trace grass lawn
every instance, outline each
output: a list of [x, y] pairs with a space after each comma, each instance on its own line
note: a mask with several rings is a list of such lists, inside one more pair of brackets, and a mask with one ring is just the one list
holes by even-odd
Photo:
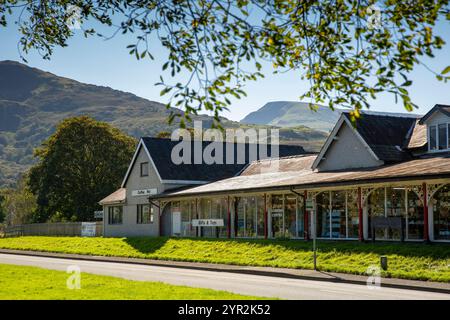
[[[92, 238], [70, 237], [20, 237], [0, 239], [0, 248], [95, 255], [146, 258], [155, 259], [261, 266], [313, 269], [312, 243], [295, 240], [236, 240], [164, 238], [147, 238], [143, 237], [129, 238]], [[381, 272], [383, 276], [409, 279], [428, 280], [450, 282], [450, 244], [435, 244], [427, 245], [420, 243], [360, 243], [356, 241], [318, 241], [318, 266], [320, 270], [325, 271], [359, 274], [365, 274], [368, 267], [372, 265], [379, 265], [380, 254], [388, 256], [389, 270]]]
[[81, 288], [71, 290], [67, 288], [66, 282], [69, 276], [66, 272], [49, 270], [35, 267], [10, 265], [0, 264], [0, 300], [13, 300], [17, 299], [24, 300], [60, 300], [65, 299], [88, 300], [101, 300], [105, 299], [112, 300], [126, 300], [131, 299], [135, 300], [180, 299], [200, 300], [211, 299], [254, 299], [257, 297], [245, 296], [227, 292], [207, 289], [192, 288], [184, 286], [178, 286], [154, 282], [150, 282], [132, 281], [114, 277], [102, 276], [85, 273], [81, 273]]

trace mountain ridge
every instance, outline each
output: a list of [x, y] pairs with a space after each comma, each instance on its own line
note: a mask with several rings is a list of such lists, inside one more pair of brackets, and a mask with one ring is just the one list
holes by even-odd
[[313, 129], [330, 132], [343, 110], [339, 109], [331, 110], [330, 108], [320, 105], [316, 107], [316, 111], [311, 109], [308, 103], [291, 101], [270, 101], [256, 111], [251, 112], [239, 122], [249, 124], [249, 123], [271, 125], [282, 127], [290, 127], [298, 125], [304, 125]]
[[[178, 122], [168, 126], [167, 119], [171, 111], [183, 112], [177, 109], [167, 109], [164, 104], [139, 97], [132, 93], [116, 90], [109, 87], [83, 83], [72, 79], [59, 76], [15, 61], [0, 61], [0, 186], [14, 185], [19, 174], [27, 170], [35, 161], [32, 151], [53, 133], [58, 123], [65, 118], [74, 116], [87, 115], [97, 120], [107, 122], [136, 138], [143, 136], [154, 136], [163, 131], [171, 131], [178, 128]], [[280, 139], [282, 143], [300, 144], [308, 151], [317, 151], [326, 137], [325, 133], [303, 126], [297, 126], [293, 128], [280, 128]], [[245, 124], [222, 118], [224, 128], [269, 128], [274, 126]], [[213, 122], [213, 118], [207, 115], [193, 115], [192, 119], [202, 121], [204, 128], [210, 127]]]

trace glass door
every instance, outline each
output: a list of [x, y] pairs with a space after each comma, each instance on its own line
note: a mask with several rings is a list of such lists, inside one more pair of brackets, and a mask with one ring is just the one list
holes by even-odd
[[284, 226], [283, 211], [277, 210], [272, 210], [271, 217], [271, 236], [274, 238], [283, 237], [284, 235]]

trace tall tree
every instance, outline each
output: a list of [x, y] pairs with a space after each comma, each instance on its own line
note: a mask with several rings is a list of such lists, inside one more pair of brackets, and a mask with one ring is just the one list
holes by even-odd
[[[109, 39], [118, 33], [129, 34], [135, 37], [128, 48], [137, 59], [153, 58], [154, 45], [159, 42], [167, 51], [167, 62], [162, 65], [162, 71], [167, 69], [174, 79], [187, 79], [184, 83], [161, 78], [162, 94], [170, 94], [170, 104], [185, 109], [184, 118], [190, 120], [189, 115], [204, 110], [213, 111], [218, 123], [220, 113], [231, 105], [231, 99], [245, 96], [244, 83], [263, 77], [261, 60], [271, 62], [276, 72], [298, 70], [299, 77], [309, 80], [310, 88], [305, 92], [299, 92], [300, 99], [316, 103], [326, 103], [332, 108], [337, 105], [354, 109], [353, 115], [357, 118], [361, 109], [369, 107], [369, 98], [376, 98], [381, 92], [388, 92], [401, 99], [406, 109], [411, 110], [416, 106], [410, 99], [408, 88], [412, 82], [408, 75], [416, 65], [421, 64], [424, 56], [433, 57], [434, 52], [443, 47], [445, 41], [433, 31], [438, 20], [448, 24], [450, 17], [449, 0], [423, 0], [405, 1], [383, 0], [315, 0], [310, 1], [288, 0], [170, 0], [90, 1], [72, 0], [62, 1], [0, 0], [0, 25], [7, 25], [20, 9], [20, 19], [16, 21], [22, 34], [19, 45], [24, 53], [36, 48], [46, 59], [50, 57], [55, 46], [66, 46], [75, 26], [83, 28], [84, 24], [102, 24], [110, 27], [110, 35], [101, 34], [92, 28], [83, 29], [85, 35], [96, 35]], [[449, 67], [434, 71], [438, 80], [448, 81]], [[188, 77], [179, 77], [179, 73], [187, 73]]]
[[38, 208], [35, 218], [36, 222], [46, 221], [56, 213], [61, 218], [78, 221], [92, 220], [94, 211], [99, 209], [98, 201], [118, 188], [134, 151], [136, 140], [108, 124], [85, 116], [64, 119], [58, 126], [55, 133], [35, 151], [35, 156], [39, 158], [39, 163], [30, 169], [30, 177], [29, 184], [33, 192], [37, 197]]
[[6, 225], [17, 225], [32, 222], [36, 207], [36, 198], [30, 190], [27, 184], [28, 179], [28, 175], [24, 175], [18, 179], [16, 189], [4, 189], [0, 198], [3, 198], [0, 204], [0, 210], [4, 210], [4, 221]]
[[0, 224], [4, 222], [6, 211], [4, 205], [5, 204], [6, 196], [7, 189], [0, 189]]

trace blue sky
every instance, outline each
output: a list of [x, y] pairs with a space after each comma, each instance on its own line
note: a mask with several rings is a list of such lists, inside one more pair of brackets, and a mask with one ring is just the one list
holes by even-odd
[[[35, 51], [26, 56], [29, 66], [45, 70], [60, 76], [71, 78], [81, 82], [111, 87], [120, 90], [130, 92], [150, 100], [166, 102], [159, 94], [161, 88], [153, 85], [158, 82], [165, 54], [156, 42], [152, 53], [155, 57], [155, 61], [145, 60], [137, 60], [128, 54], [127, 45], [133, 42], [131, 37], [120, 35], [107, 41], [94, 37], [84, 38], [81, 31], [76, 31], [75, 36], [70, 40], [68, 48], [56, 48], [50, 61], [44, 60]], [[253, 83], [249, 83], [246, 88], [248, 96], [240, 100], [235, 100], [229, 111], [223, 115], [234, 120], [239, 120], [249, 113], [258, 109], [268, 102], [280, 100], [299, 101], [299, 95], [308, 89], [308, 82], [300, 80], [300, 76], [294, 72], [273, 75], [270, 67], [264, 64], [265, 78]], [[414, 83], [409, 89], [413, 101], [421, 107], [415, 113], [425, 113], [437, 103], [450, 104], [450, 83], [443, 83], [436, 80], [435, 76], [424, 67], [419, 65], [410, 76]], [[17, 45], [20, 36], [15, 25], [11, 24], [6, 28], [0, 28], [0, 60], [15, 60], [20, 61]], [[450, 62], [450, 27], [447, 21], [437, 25], [437, 32], [448, 44], [441, 50], [437, 52], [434, 59], [423, 60], [431, 69], [441, 72]], [[396, 104], [393, 96], [385, 94], [372, 102], [371, 110], [389, 112], [405, 112], [400, 102]]]

